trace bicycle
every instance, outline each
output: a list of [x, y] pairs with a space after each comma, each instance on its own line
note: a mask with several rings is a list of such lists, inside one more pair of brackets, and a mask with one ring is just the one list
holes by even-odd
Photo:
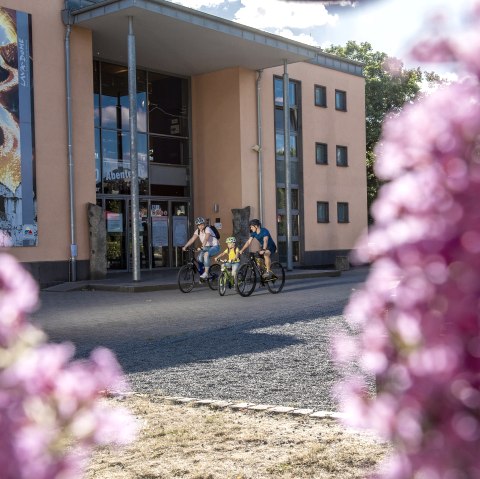
[[232, 287], [236, 289], [235, 279], [231, 266], [230, 268], [225, 264], [229, 262], [229, 260], [217, 260], [221, 265], [221, 272], [218, 281], [218, 291], [221, 296], [224, 296], [227, 289], [231, 289]]
[[[189, 248], [188, 251], [189, 255], [188, 262], [180, 268], [177, 278], [177, 282], [180, 290], [184, 293], [188, 293], [191, 292], [195, 284], [196, 274], [200, 275], [199, 270], [199, 263], [195, 255], [196, 250], [193, 248]], [[216, 264], [212, 264], [209, 269], [209, 275], [206, 280], [200, 279], [200, 283], [206, 281], [210, 289], [215, 290], [218, 288], [218, 279], [220, 275], [220, 265]]]
[[271, 263], [271, 276], [267, 278], [262, 277], [266, 271], [265, 261], [263, 257], [257, 253], [249, 253], [249, 258], [248, 262], [241, 266], [237, 274], [236, 281], [237, 292], [244, 297], [250, 296], [255, 289], [258, 279], [260, 280], [260, 286], [267, 286], [270, 293], [275, 294], [279, 293], [283, 289], [285, 281], [285, 272], [281, 263], [276, 261]]

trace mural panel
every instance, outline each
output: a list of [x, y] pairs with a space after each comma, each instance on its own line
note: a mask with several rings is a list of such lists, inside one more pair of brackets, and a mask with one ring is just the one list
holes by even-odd
[[31, 29], [31, 14], [0, 7], [0, 246], [36, 246], [38, 241], [37, 226], [34, 163], [34, 132]]

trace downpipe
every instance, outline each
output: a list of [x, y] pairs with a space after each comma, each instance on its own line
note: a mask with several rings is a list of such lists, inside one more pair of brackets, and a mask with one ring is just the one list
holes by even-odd
[[68, 161], [69, 183], [69, 197], [70, 219], [70, 238], [69, 281], [73, 282], [77, 281], [77, 252], [75, 221], [75, 210], [74, 173], [74, 168], [72, 150], [72, 119], [71, 96], [70, 56], [70, 45], [71, 23], [66, 24], [65, 47], [65, 64], [66, 86], [66, 99], [67, 121], [67, 153]]

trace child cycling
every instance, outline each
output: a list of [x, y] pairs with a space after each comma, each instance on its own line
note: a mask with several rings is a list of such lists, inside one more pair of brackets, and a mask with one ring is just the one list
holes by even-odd
[[236, 238], [232, 236], [226, 239], [227, 249], [218, 255], [215, 259], [217, 261], [222, 258], [226, 256], [228, 260], [224, 265], [232, 268], [232, 273], [235, 278], [240, 265], [240, 261], [238, 257], [239, 255], [239, 249], [236, 245]]
[[262, 227], [261, 222], [257, 219], [253, 219], [249, 222], [250, 232], [250, 237], [238, 253], [242, 254], [244, 250], [248, 248], [255, 238], [260, 244], [260, 248], [259, 254], [263, 256], [265, 261], [266, 271], [263, 276], [266, 280], [272, 276], [271, 269], [271, 257], [276, 251], [277, 247], [269, 232], [266, 228]]

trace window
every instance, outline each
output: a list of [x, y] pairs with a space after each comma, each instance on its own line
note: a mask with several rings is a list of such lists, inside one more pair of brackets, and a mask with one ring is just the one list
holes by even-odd
[[288, 87], [288, 100], [289, 104], [288, 113], [286, 118], [283, 98], [284, 94], [284, 82], [282, 77], [274, 77], [274, 106], [275, 150], [275, 171], [277, 226], [277, 243], [279, 258], [282, 262], [287, 262], [287, 243], [286, 234], [287, 228], [286, 217], [286, 167], [285, 156], [287, 152], [285, 142], [285, 120], [288, 121], [290, 133], [288, 140], [289, 146], [289, 166], [290, 190], [292, 222], [292, 239], [293, 261], [297, 263], [300, 259], [300, 238], [301, 219], [299, 211], [302, 192], [301, 178], [302, 166], [302, 116], [301, 112], [302, 98], [301, 83], [294, 80], [289, 80]]
[[345, 146], [338, 146], [337, 144], [336, 149], [336, 165], [342, 167], [347, 167], [348, 165], [348, 148]]
[[[117, 130], [129, 131], [129, 107], [128, 84], [128, 70], [123, 66], [106, 63], [101, 63], [101, 92], [100, 103], [101, 127], [113, 130]], [[137, 70], [137, 129], [142, 132], [146, 131], [146, 72]]]
[[327, 107], [327, 103], [326, 88], [325, 86], [315, 85], [315, 91], [314, 89], [315, 95], [315, 106], [323, 107]]
[[337, 217], [338, 223], [349, 223], [349, 207], [348, 203], [342, 202], [338, 202], [337, 205]]
[[149, 102], [148, 115], [149, 129], [150, 133], [172, 136], [188, 137], [188, 80], [157, 73], [150, 72], [148, 76], [148, 89], [149, 93], [148, 102]]
[[315, 146], [315, 150], [316, 164], [327, 165], [328, 163], [328, 149], [327, 144], [323, 143], [316, 143]]
[[[275, 105], [278, 106], [283, 107], [283, 77], [274, 77], [274, 93]], [[292, 81], [289, 84], [289, 106], [298, 105], [298, 94], [299, 86], [296, 82]]]
[[336, 110], [342, 111], [346, 111], [347, 109], [347, 105], [346, 92], [344, 91], [339, 90], [335, 90], [335, 106]]
[[329, 221], [329, 203], [327, 202], [317, 202], [317, 222], [320, 223], [328, 223]]
[[[189, 147], [189, 85], [187, 79], [137, 69], [137, 143], [139, 195], [188, 196], [187, 168], [190, 160]], [[94, 61], [94, 96], [95, 154], [96, 188], [98, 194], [130, 194], [131, 190], [130, 125], [129, 119], [128, 70], [126, 66]], [[159, 184], [160, 171], [167, 183]], [[172, 173], [168, 178], [165, 172]]]

